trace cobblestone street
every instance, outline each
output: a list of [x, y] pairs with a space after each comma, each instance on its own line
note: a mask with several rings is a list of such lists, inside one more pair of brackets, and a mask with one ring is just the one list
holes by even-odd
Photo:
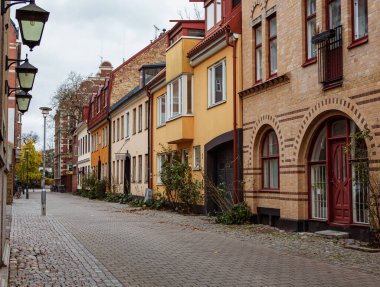
[[304, 234], [285, 233], [258, 226], [228, 227], [212, 224], [206, 216], [184, 216], [171, 213], [133, 209], [123, 205], [89, 200], [68, 194], [48, 193], [47, 200], [47, 218], [40, 217], [40, 192], [30, 192], [30, 199], [16, 199], [13, 208], [13, 217], [11, 241], [10, 286], [191, 286], [379, 286], [380, 264], [380, 255], [345, 249], [337, 242]]

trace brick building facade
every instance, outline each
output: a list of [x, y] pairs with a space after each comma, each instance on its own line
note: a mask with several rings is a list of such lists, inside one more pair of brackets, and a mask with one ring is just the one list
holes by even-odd
[[379, 111], [380, 107], [380, 58], [378, 50], [380, 36], [379, 23], [376, 16], [380, 11], [380, 1], [275, 1], [245, 0], [243, 4], [243, 90], [240, 94], [243, 100], [243, 125], [244, 189], [245, 199], [259, 221], [294, 230], [314, 230], [328, 228], [348, 229], [359, 238], [368, 228], [368, 207], [365, 200], [367, 188], [355, 180], [354, 158], [343, 150], [353, 133], [359, 130], [368, 130], [373, 137], [365, 142], [369, 153], [369, 173], [378, 173], [380, 169], [379, 149], [380, 143]]
[[[73, 162], [73, 133], [78, 123], [76, 119], [65, 111], [65, 109], [60, 107], [56, 112], [54, 117], [55, 125], [55, 132], [54, 139], [55, 143], [54, 158], [54, 180], [56, 185], [65, 185], [67, 190], [72, 191]], [[99, 90], [99, 86], [102, 85], [112, 70], [112, 65], [107, 62], [102, 62], [99, 68], [99, 72], [94, 76], [87, 78], [82, 84], [78, 92], [84, 97], [90, 98], [95, 93]]]

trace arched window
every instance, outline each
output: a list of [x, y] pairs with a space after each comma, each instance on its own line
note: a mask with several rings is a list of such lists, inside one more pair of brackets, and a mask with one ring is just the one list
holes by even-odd
[[275, 132], [271, 129], [266, 135], [264, 139], [262, 151], [262, 163], [263, 185], [263, 189], [279, 189], [279, 149], [278, 140]]

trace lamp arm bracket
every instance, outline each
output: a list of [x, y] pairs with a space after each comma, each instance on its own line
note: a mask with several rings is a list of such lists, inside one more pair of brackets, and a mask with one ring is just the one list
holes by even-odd
[[6, 80], [5, 83], [5, 94], [9, 97], [11, 93], [11, 92], [16, 91], [18, 91], [22, 89], [14, 88], [9, 87], [8, 82], [8, 80]]
[[8, 70], [12, 65], [18, 63], [23, 62], [28, 58], [24, 59], [13, 59], [9, 58], [6, 54], [6, 66], [5, 70]]
[[[33, 3], [36, 1], [34, 0], [0, 0], [1, 2], [1, 15], [4, 15], [10, 7], [14, 5], [24, 3], [22, 4], [29, 3]], [[11, 4], [7, 4], [6, 6], [6, 2], [8, 2]]]

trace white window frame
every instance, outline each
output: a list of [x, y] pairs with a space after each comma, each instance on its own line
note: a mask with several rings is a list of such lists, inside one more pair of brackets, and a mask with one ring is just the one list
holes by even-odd
[[[193, 170], [201, 170], [201, 147], [199, 144], [198, 146], [194, 146], [193, 149]], [[199, 156], [199, 163], [197, 163], [196, 158], [196, 154], [198, 150]]]
[[[208, 106], [209, 108], [220, 104], [226, 102], [226, 61], [227, 60], [223, 59], [212, 66], [208, 68]], [[222, 85], [223, 91], [222, 90], [223, 97], [221, 101], [217, 102], [215, 102], [215, 95], [216, 91], [215, 84], [215, 70], [218, 66], [222, 65], [223, 81]]]
[[162, 167], [164, 163], [165, 158], [165, 154], [157, 154], [157, 185], [162, 185], [161, 176]]
[[[166, 100], [165, 104], [166, 110], [166, 121], [185, 115], [192, 115], [193, 111], [193, 74], [183, 74], [168, 84], [167, 89]], [[176, 81], [178, 81], [179, 93], [179, 102], [178, 100], [179, 108], [179, 112], [173, 115], [173, 86]], [[187, 114], [188, 99], [187, 95], [188, 91], [187, 87], [188, 83], [188, 77], [191, 77], [191, 98], [190, 96], [191, 104], [191, 112]]]
[[[165, 125], [167, 116], [167, 105], [166, 101], [167, 99], [167, 95], [166, 93], [157, 98], [157, 127], [160, 127]], [[165, 100], [165, 110], [164, 117], [163, 121], [161, 120], [162, 118], [162, 100]]]
[[125, 137], [127, 140], [130, 136], [130, 112], [128, 111], [125, 116]]

